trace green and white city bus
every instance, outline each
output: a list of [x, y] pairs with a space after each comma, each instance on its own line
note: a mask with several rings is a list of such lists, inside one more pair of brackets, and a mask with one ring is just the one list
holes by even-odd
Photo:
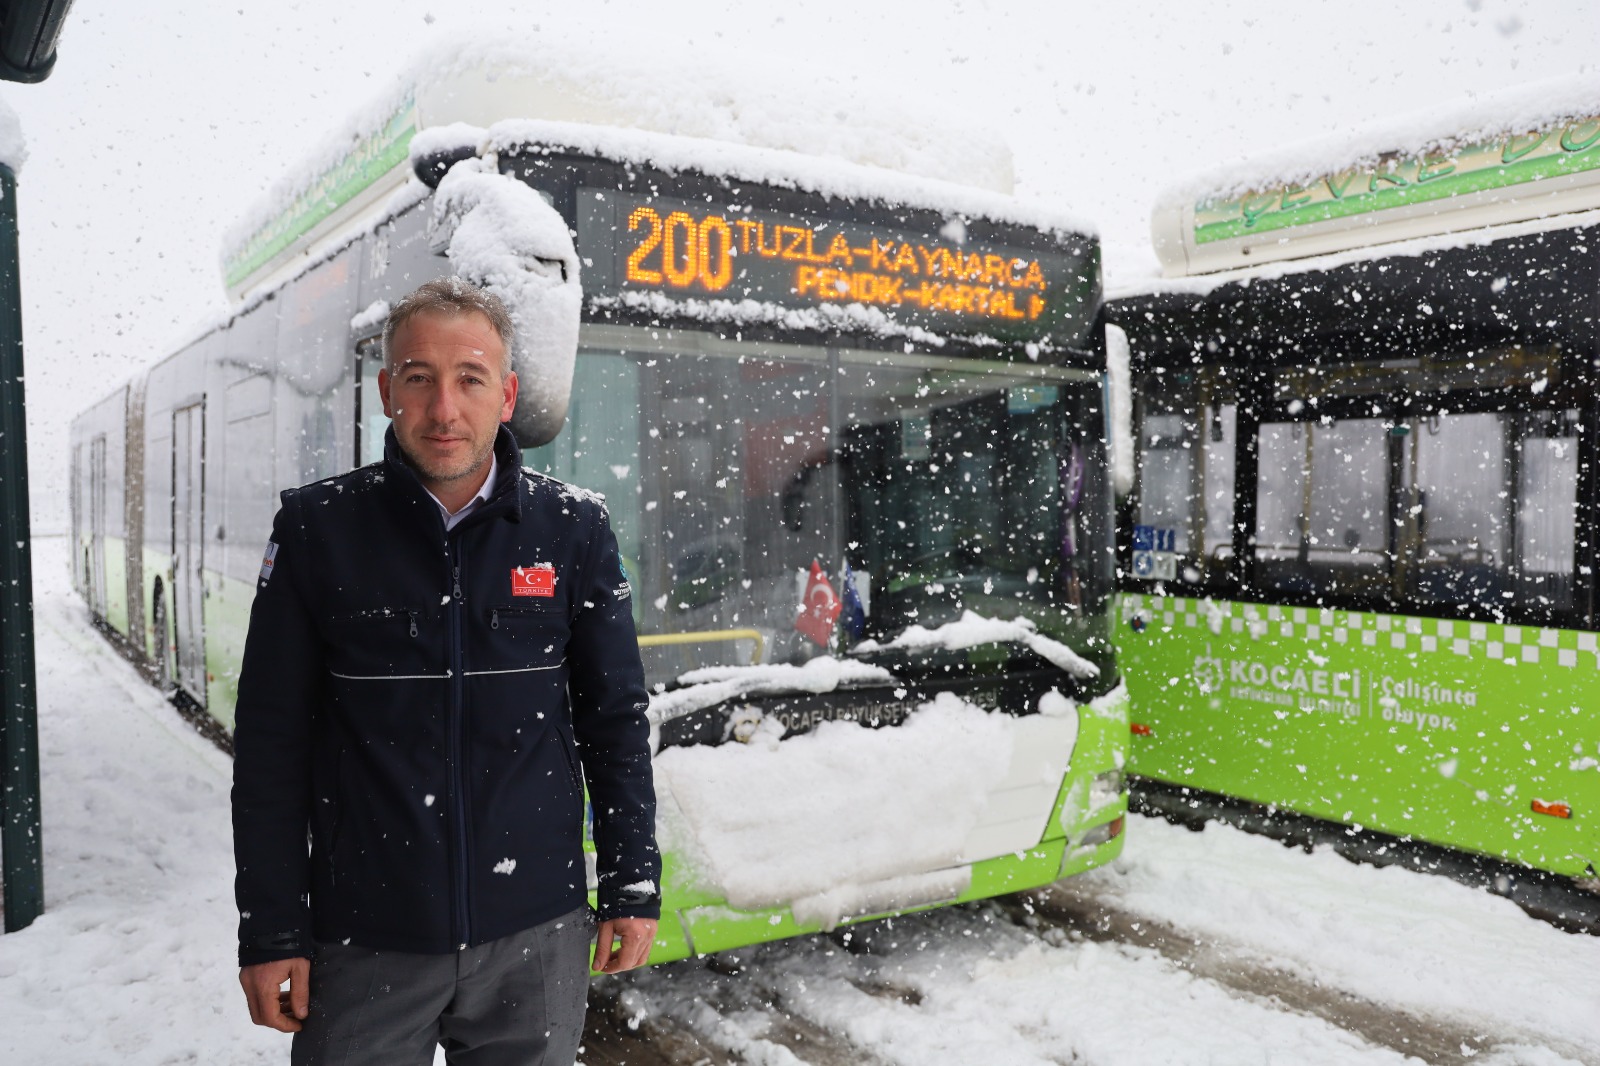
[[388, 304], [427, 279], [459, 272], [505, 296], [530, 343], [517, 354], [525, 398], [514, 421], [528, 465], [604, 495], [625, 560], [650, 684], [666, 868], [657, 962], [1046, 883], [1109, 862], [1121, 851], [1128, 720], [1111, 645], [1114, 561], [1098, 240], [1072, 218], [1024, 206], [1002, 191], [933, 181], [869, 165], [622, 126], [661, 117], [661, 100], [630, 113], [591, 81], [460, 66], [427, 76], [236, 239], [225, 264], [234, 313], [77, 418], [73, 428], [74, 577], [96, 616], [225, 739], [231, 726], [240, 649], [278, 490], [380, 459], [385, 422], [377, 401], [378, 337]]
[[1486, 123], [1471, 137], [1449, 128], [1412, 136], [1413, 151], [1306, 150], [1189, 187], [1159, 205], [1153, 233], [1166, 276], [1110, 300], [1107, 314], [1130, 348], [1135, 482], [1123, 500], [1118, 648], [1133, 703], [1131, 769], [1152, 806], [1254, 817], [1286, 812], [1338, 825], [1324, 837], [1364, 837], [1374, 855], [1398, 838], [1423, 843], [1408, 854], [1455, 866], [1534, 906], [1591, 926], [1600, 912], [1600, 619], [1595, 576], [1600, 360], [1600, 129], [1591, 97], [1535, 126]]

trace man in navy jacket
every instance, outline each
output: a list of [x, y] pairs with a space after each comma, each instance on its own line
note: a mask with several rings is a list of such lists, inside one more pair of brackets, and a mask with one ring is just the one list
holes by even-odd
[[239, 683], [233, 799], [241, 976], [254, 1022], [295, 1034], [294, 1063], [429, 1063], [438, 1043], [453, 1063], [571, 1063], [581, 1035], [592, 929], [582, 845], [587, 781], [597, 858], [599, 922], [593, 967], [611, 973], [643, 964], [659, 918], [659, 872], [644, 682], [631, 615], [631, 594], [601, 499], [525, 469], [508, 428], [519, 386], [510, 366], [512, 323], [498, 298], [454, 278], [421, 286], [390, 312], [378, 388], [391, 423], [383, 462], [284, 493], [258, 583]]

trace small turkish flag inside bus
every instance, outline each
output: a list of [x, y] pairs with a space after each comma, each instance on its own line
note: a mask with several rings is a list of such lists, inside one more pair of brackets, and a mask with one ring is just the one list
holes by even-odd
[[513, 596], [552, 598], [555, 593], [555, 571], [552, 564], [539, 564], [529, 567], [517, 567], [511, 571], [511, 590]]
[[795, 629], [818, 645], [826, 647], [830, 640], [842, 608], [842, 604], [817, 561], [814, 560], [800, 613], [795, 622]]

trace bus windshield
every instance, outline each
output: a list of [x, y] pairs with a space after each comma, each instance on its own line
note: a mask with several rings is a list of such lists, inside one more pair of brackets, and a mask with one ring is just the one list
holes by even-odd
[[[526, 452], [533, 467], [605, 495], [629, 580], [650, 683], [668, 682], [696, 666], [800, 662], [869, 640], [889, 641], [913, 624], [933, 629], [970, 613], [1010, 620], [1020, 616], [1095, 660], [1103, 656], [1101, 634], [1111, 582], [1099, 378], [1094, 372], [940, 356], [720, 340], [701, 334], [670, 336], [614, 327], [591, 327], [577, 363], [567, 427], [552, 444]], [[796, 626], [801, 606], [822, 580], [842, 599], [832, 630]]]

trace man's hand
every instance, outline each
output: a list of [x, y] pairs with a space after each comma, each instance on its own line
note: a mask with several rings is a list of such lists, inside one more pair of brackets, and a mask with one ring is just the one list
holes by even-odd
[[[645, 962], [657, 930], [658, 920], [643, 918], [618, 918], [600, 922], [592, 967], [595, 972], [611, 974], [636, 968]], [[620, 938], [620, 947], [614, 944]]]
[[[246, 996], [252, 1021], [256, 1024], [291, 1033], [301, 1031], [301, 1021], [308, 1015], [310, 960], [306, 958], [292, 958], [243, 967], [240, 972], [240, 981]], [[290, 983], [288, 991], [279, 991], [285, 979]]]

